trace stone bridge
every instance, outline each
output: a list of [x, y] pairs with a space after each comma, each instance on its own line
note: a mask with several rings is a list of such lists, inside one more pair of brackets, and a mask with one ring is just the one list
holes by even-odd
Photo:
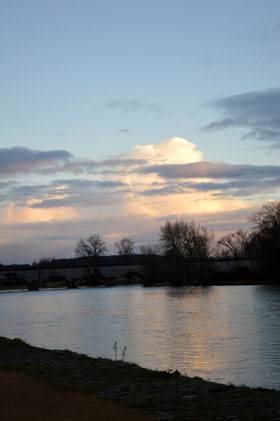
[[118, 266], [99, 266], [95, 269], [93, 266], [77, 267], [38, 268], [30, 266], [23, 267], [21, 266], [17, 267], [15, 266], [8, 268], [4, 266], [0, 268], [0, 286], [13, 286], [13, 284], [25, 286], [29, 290], [37, 290], [43, 287], [45, 283], [60, 282], [69, 288], [76, 288], [83, 285], [100, 285], [100, 283], [107, 285], [114, 285], [116, 278], [124, 278], [129, 281], [134, 278], [143, 278], [142, 272], [144, 267], [140, 265], [120, 265]]
[[[140, 280], [144, 279], [145, 262], [141, 256], [134, 256], [125, 262], [116, 256], [106, 257], [95, 268], [88, 263], [83, 265], [78, 265], [75, 259], [63, 260], [63, 264], [61, 268], [61, 260], [54, 261], [45, 267], [26, 265], [0, 266], [0, 287], [6, 287], [21, 286], [30, 290], [37, 290], [44, 287], [44, 285], [59, 281], [60, 285], [64, 285], [68, 288], [77, 288], [80, 286], [91, 286], [103, 284], [110, 286], [115, 284], [117, 279], [124, 278], [127, 282], [135, 279]], [[237, 269], [245, 269], [251, 272], [257, 271], [259, 267], [259, 262], [255, 260], [212, 260], [211, 263], [212, 270], [216, 272], [231, 272]], [[161, 260], [161, 255], [156, 258]]]
[[227, 272], [240, 268], [246, 269], [252, 272], [259, 270], [261, 266], [261, 262], [259, 260], [255, 259], [242, 259], [238, 260], [234, 259], [219, 259], [211, 261], [213, 270], [220, 272], [224, 271]]

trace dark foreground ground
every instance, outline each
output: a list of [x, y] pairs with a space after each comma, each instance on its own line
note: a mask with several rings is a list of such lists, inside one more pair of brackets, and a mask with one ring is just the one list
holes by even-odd
[[0, 417], [1, 421], [97, 421], [156, 421], [156, 419], [124, 407], [116, 403], [100, 398], [93, 397], [89, 394], [67, 391], [55, 386], [50, 383], [43, 380], [39, 380], [23, 372], [10, 371], [8, 372], [0, 372], [0, 386], [1, 394]]
[[[84, 399], [86, 394], [111, 401], [125, 407], [150, 415], [159, 420], [280, 420], [280, 392], [266, 389], [229, 386], [204, 381], [198, 378], [190, 378], [179, 374], [148, 370], [132, 364], [85, 356], [68, 351], [54, 351], [30, 346], [18, 339], [12, 340], [0, 337], [0, 369], [2, 381], [1, 392], [1, 402], [6, 392], [6, 410], [9, 398], [14, 409], [23, 401], [24, 382], [33, 382], [32, 378], [40, 379], [43, 390], [42, 395], [48, 398], [50, 410], [55, 395], [69, 391], [73, 392], [71, 402], [79, 398]], [[102, 415], [88, 416], [87, 420], [94, 419], [116, 420], [117, 409], [114, 408], [112, 417], [102, 418]], [[21, 420], [33, 418], [9, 418], [4, 413], [0, 405], [0, 420]], [[132, 412], [120, 415], [119, 419], [126, 419], [137, 420], [136, 415]], [[19, 385], [22, 380], [22, 394], [17, 394], [12, 385]], [[61, 414], [60, 419], [75, 420], [68, 415], [65, 419]], [[33, 390], [40, 387], [33, 384]], [[88, 408], [83, 400], [81, 405]], [[26, 411], [31, 406], [25, 405]], [[106, 402], [102, 400], [104, 409]], [[56, 420], [51, 415], [50, 420]], [[40, 419], [48, 420], [48, 418], [35, 418]], [[52, 392], [55, 387], [56, 393]]]

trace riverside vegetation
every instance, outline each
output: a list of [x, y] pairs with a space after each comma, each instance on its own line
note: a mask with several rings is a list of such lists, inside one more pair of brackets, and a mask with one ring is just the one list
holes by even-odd
[[280, 391], [259, 388], [237, 387], [233, 385], [224, 385], [206, 381], [198, 377], [192, 378], [180, 375], [177, 371], [173, 372], [149, 370], [130, 363], [99, 358], [93, 358], [69, 351], [51, 350], [31, 346], [18, 339], [11, 340], [0, 336], [0, 371], [23, 371], [33, 376], [47, 381], [64, 389], [85, 393], [111, 400], [136, 410], [140, 410], [160, 420], [186, 420], [190, 421], [209, 420], [280, 420]]
[[[143, 283], [147, 286], [164, 285], [180, 286], [185, 285], [210, 285], [280, 283], [280, 268], [279, 264], [280, 246], [280, 201], [266, 204], [262, 209], [251, 215], [250, 220], [254, 227], [250, 231], [240, 230], [227, 234], [214, 244], [214, 235], [204, 227], [194, 221], [186, 221], [182, 220], [168, 221], [160, 227], [159, 238], [159, 244], [139, 246], [141, 254], [134, 254], [134, 241], [126, 237], [114, 243], [117, 255], [105, 256], [107, 249], [106, 244], [99, 234], [92, 234], [87, 238], [78, 240], [75, 249], [76, 259], [59, 259], [44, 257], [38, 262], [33, 262], [33, 266], [38, 269], [64, 267], [79, 265], [89, 266], [94, 268], [91, 279], [87, 278], [87, 286], [105, 285], [109, 286], [120, 284]], [[114, 275], [107, 280], [98, 269], [103, 263], [107, 264], [105, 259], [113, 260], [117, 264], [125, 265], [134, 264], [143, 266], [141, 273], [129, 273], [122, 278]], [[21, 265], [12, 265], [6, 269], [11, 272], [1, 284], [0, 289], [22, 286], [22, 280], [18, 279], [15, 272], [19, 269]], [[215, 269], [215, 260], [234, 260], [238, 266], [231, 270], [220, 271]], [[66, 286], [60, 279], [50, 279], [51, 285], [43, 285], [52, 287], [56, 281], [59, 286]], [[252, 269], [242, 265], [242, 260], [248, 260], [252, 262]], [[22, 265], [23, 269], [27, 269], [29, 265]], [[2, 265], [3, 271], [7, 268]]]
[[[203, 226], [193, 221], [178, 220], [165, 222], [160, 228], [159, 237], [159, 244], [154, 246], [143, 246], [139, 248], [146, 258], [146, 278], [150, 285], [155, 284], [164, 280], [176, 286], [195, 284], [209, 284], [214, 281], [216, 274], [211, 271], [211, 258], [236, 259], [257, 259], [260, 264], [258, 271], [249, 280], [255, 281], [266, 280], [279, 281], [280, 277], [279, 259], [280, 247], [280, 201], [267, 203], [262, 209], [252, 214], [249, 219], [253, 227], [250, 231], [240, 230], [227, 234], [214, 245], [214, 235]], [[92, 265], [96, 267], [97, 257], [104, 254], [107, 249], [105, 243], [99, 235], [90, 235], [86, 240], [80, 239], [75, 248], [76, 257], [86, 257], [92, 260]], [[126, 258], [133, 254], [134, 241], [128, 238], [124, 238], [114, 244], [118, 254]], [[158, 253], [162, 255], [161, 261], [156, 261], [155, 258]]]

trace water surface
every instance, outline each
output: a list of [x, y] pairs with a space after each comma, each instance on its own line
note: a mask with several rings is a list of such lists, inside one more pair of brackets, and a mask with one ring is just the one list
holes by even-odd
[[87, 288], [72, 290], [57, 290], [26, 292], [0, 292], [0, 335], [11, 338], [20, 337], [30, 344], [55, 349], [68, 349], [94, 356], [114, 358], [114, 342], [118, 344], [118, 357], [122, 358], [123, 349], [126, 345], [125, 360], [135, 362], [146, 367], [160, 369], [177, 369], [182, 373], [224, 383], [245, 384], [251, 386], [273, 387], [280, 389], [280, 288], [276, 286], [217, 286], [205, 288], [197, 287], [174, 288], [170, 287], [146, 288], [139, 286], [124, 286], [112, 288]]

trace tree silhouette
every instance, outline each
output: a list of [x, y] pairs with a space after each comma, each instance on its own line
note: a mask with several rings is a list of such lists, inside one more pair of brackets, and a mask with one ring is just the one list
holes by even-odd
[[118, 255], [124, 256], [126, 257], [133, 254], [134, 245], [134, 241], [132, 239], [124, 237], [121, 240], [114, 243], [114, 247], [116, 248]]
[[253, 239], [259, 254], [259, 256], [265, 259], [267, 270], [274, 276], [279, 276], [280, 239], [280, 201], [269, 203], [263, 206], [262, 209], [252, 214], [249, 220], [254, 224], [254, 234]]
[[98, 257], [104, 255], [107, 250], [105, 243], [99, 234], [94, 234], [85, 239], [79, 239], [76, 245], [75, 249], [75, 253], [76, 257], [86, 257], [91, 259], [95, 267], [96, 265], [96, 261]]
[[[191, 264], [198, 261], [203, 261], [209, 258], [213, 238], [213, 234], [209, 232], [206, 228], [194, 222], [195, 221], [187, 222], [182, 220], [178, 220], [174, 222], [167, 221], [160, 229], [160, 241], [163, 252], [167, 259], [167, 268], [173, 279], [173, 283], [179, 285], [186, 281], [189, 282], [192, 280], [192, 272], [191, 267], [195, 266]], [[200, 270], [204, 266], [200, 263]]]
[[217, 244], [223, 247], [220, 253], [221, 257], [228, 257], [237, 259], [248, 258], [250, 251], [250, 246], [252, 235], [249, 231], [239, 229], [237, 232], [232, 232], [227, 234], [220, 239]]
[[161, 226], [160, 231], [160, 242], [165, 255], [170, 255], [179, 256], [185, 259], [204, 259], [208, 258], [211, 250], [211, 245], [213, 238], [213, 234], [208, 232], [206, 228], [194, 222], [195, 221], [187, 222], [180, 220], [173, 222], [167, 221], [164, 226]]

